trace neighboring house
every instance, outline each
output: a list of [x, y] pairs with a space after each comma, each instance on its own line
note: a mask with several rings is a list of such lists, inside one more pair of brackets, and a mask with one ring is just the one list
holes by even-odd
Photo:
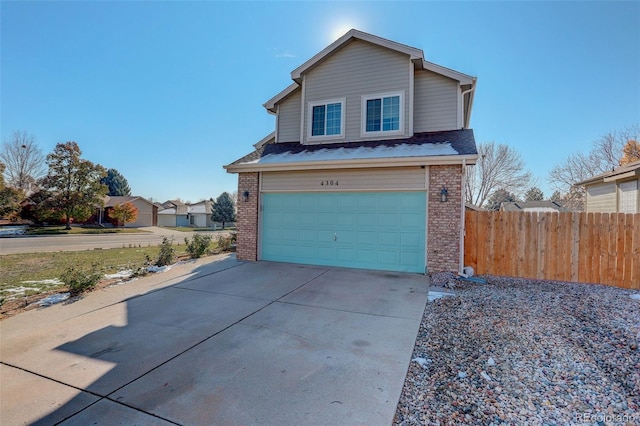
[[188, 214], [189, 226], [205, 228], [203, 227], [212, 227], [214, 223], [213, 224], [212, 217], [212, 201], [207, 200], [196, 203], [187, 205], [188, 207]]
[[585, 212], [592, 212], [623, 213], [636, 213], [640, 212], [640, 160], [632, 163], [619, 167], [610, 172], [600, 174], [586, 180], [576, 183], [575, 186], [584, 186], [586, 194], [585, 197]]
[[352, 29], [291, 73], [294, 83], [264, 104], [266, 111], [276, 116], [276, 130], [254, 145], [256, 150], [225, 167], [229, 173], [239, 173], [237, 258], [243, 260], [264, 260], [420, 273], [462, 269], [464, 201], [463, 169], [476, 162], [477, 154], [473, 132], [469, 127], [476, 79], [425, 60], [421, 50]]
[[546, 201], [531, 201], [503, 202], [500, 207], [500, 211], [513, 211], [536, 212], [554, 212], [567, 211], [564, 207], [558, 203], [554, 201], [544, 200]]
[[173, 227], [180, 226], [185, 227], [210, 228], [216, 226], [220, 226], [220, 224], [212, 221], [212, 201], [206, 200], [191, 204], [187, 204], [174, 200], [169, 200], [161, 204], [166, 208], [158, 212], [158, 220], [159, 226]]
[[174, 200], [168, 200], [161, 204], [166, 208], [158, 212], [158, 222], [159, 226], [174, 227], [184, 227], [189, 226], [188, 210], [188, 206], [180, 201]]
[[466, 210], [469, 211], [488, 211], [484, 208], [483, 208], [471, 203], [465, 203]]
[[99, 209], [98, 217], [98, 221], [100, 224], [111, 223], [117, 226], [121, 225], [109, 217], [109, 211], [115, 206], [119, 204], [123, 204], [128, 202], [134, 205], [138, 210], [137, 218], [135, 222], [126, 223], [124, 227], [134, 227], [157, 226], [158, 222], [158, 207], [152, 202], [142, 197], [134, 196], [105, 196], [104, 201], [104, 207]]

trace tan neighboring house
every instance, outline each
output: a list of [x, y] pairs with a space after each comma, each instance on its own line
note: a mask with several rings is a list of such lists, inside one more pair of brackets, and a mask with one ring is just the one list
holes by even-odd
[[138, 213], [136, 221], [125, 224], [125, 227], [136, 227], [157, 226], [158, 216], [158, 207], [152, 202], [142, 197], [134, 196], [105, 196], [104, 201], [104, 207], [99, 209], [98, 220], [99, 224], [112, 223], [118, 226], [109, 216], [109, 211], [118, 204], [131, 203], [138, 209]]
[[640, 213], [640, 160], [632, 163], [619, 167], [610, 172], [603, 173], [586, 180], [576, 183], [575, 186], [585, 186], [585, 212], [592, 212], [621, 213]]
[[264, 104], [266, 111], [276, 117], [275, 131], [254, 145], [255, 150], [225, 167], [227, 172], [239, 174], [237, 213], [237, 258], [243, 260], [263, 260], [381, 270], [413, 272], [458, 271], [463, 267], [463, 228], [465, 212], [463, 174], [466, 166], [476, 164], [477, 154], [473, 131], [469, 128], [476, 78], [427, 61], [422, 50], [352, 29], [346, 34], [291, 72], [293, 83]]

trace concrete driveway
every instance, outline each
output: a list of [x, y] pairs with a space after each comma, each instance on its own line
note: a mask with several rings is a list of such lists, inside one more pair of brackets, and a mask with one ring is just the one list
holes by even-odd
[[192, 273], [171, 279], [155, 276], [93, 293], [74, 303], [24, 313], [0, 323], [0, 424], [8, 424], [164, 424], [206, 425], [211, 424], [348, 424], [387, 425], [392, 422], [428, 294], [427, 278], [420, 275], [378, 272], [264, 262], [244, 263], [229, 258], [214, 262], [202, 262]]

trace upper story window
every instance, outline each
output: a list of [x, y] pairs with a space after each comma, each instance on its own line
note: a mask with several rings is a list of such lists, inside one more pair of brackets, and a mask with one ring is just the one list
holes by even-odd
[[327, 101], [309, 103], [309, 139], [322, 138], [336, 138], [344, 136], [344, 121], [345, 99], [339, 99]]
[[401, 92], [395, 93], [366, 96], [362, 97], [362, 105], [363, 109], [362, 118], [362, 135], [391, 134], [399, 134], [403, 133], [403, 115], [402, 111], [403, 103], [403, 97]]

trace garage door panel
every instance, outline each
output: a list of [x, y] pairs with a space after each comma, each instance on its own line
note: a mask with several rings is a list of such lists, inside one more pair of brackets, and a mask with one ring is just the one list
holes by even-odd
[[331, 261], [335, 260], [335, 248], [331, 247], [318, 247], [316, 252], [317, 254], [317, 258], [320, 260], [327, 261]]
[[399, 234], [400, 244], [399, 244], [402, 249], [411, 249], [418, 250], [422, 247], [422, 243], [424, 239], [414, 233], [403, 232]]
[[343, 212], [341, 211], [337, 216], [337, 225], [342, 226], [346, 226], [351, 227], [355, 225], [356, 223], [356, 214], [352, 212]]
[[400, 245], [401, 241], [401, 237], [399, 233], [395, 232], [383, 232], [378, 232], [378, 243], [381, 245], [390, 245], [396, 247]]
[[423, 273], [425, 265], [425, 236], [426, 194], [422, 192], [377, 192], [351, 193], [263, 193], [263, 203], [261, 247], [261, 259], [268, 260], [301, 263]]
[[[300, 197], [298, 204], [299, 208], [302, 209], [311, 211], [315, 211], [317, 208], [317, 201], [315, 197], [311, 196], [306, 196], [304, 197]], [[306, 194], [309, 195], [311, 194]]]
[[322, 227], [326, 227], [328, 226], [333, 228], [335, 226], [336, 220], [335, 213], [331, 212], [321, 212], [316, 215], [317, 221], [316, 221], [318, 225]]
[[412, 214], [408, 213], [401, 213], [399, 216], [400, 222], [400, 226], [403, 228], [421, 229], [424, 230], [425, 228], [424, 216], [416, 213]]
[[301, 229], [299, 232], [299, 237], [300, 241], [305, 242], [312, 242], [317, 240], [317, 233], [315, 230], [305, 229]]
[[358, 232], [357, 233], [357, 241], [356, 241], [358, 245], [376, 245], [377, 241], [377, 233], [373, 231], [360, 231]]
[[388, 251], [378, 251], [377, 256], [377, 262], [381, 264], [391, 265], [395, 265], [399, 263], [400, 254], [396, 251], [386, 250]]
[[424, 258], [423, 253], [417, 251], [413, 252], [402, 251], [401, 253], [400, 251], [400, 263], [401, 265], [410, 267], [410, 266], [414, 265], [418, 262], [419, 262]]
[[357, 216], [357, 220], [358, 226], [373, 227], [377, 226], [378, 222], [378, 219], [376, 214], [372, 213], [359, 213]]
[[[318, 197], [316, 201], [318, 209], [322, 211], [328, 211], [332, 212], [336, 210], [336, 202], [335, 195], [331, 194], [323, 194], [327, 197]], [[313, 194], [313, 196], [316, 196], [320, 194]]]
[[290, 241], [295, 242], [299, 240], [300, 239], [298, 230], [296, 229], [282, 229], [281, 236], [282, 240], [285, 241]]
[[362, 194], [357, 197], [357, 209], [376, 209], [378, 206], [378, 197], [373, 194]]
[[351, 193], [342, 193], [336, 194], [337, 208], [341, 211], [352, 211], [357, 209], [357, 197], [353, 197]]

